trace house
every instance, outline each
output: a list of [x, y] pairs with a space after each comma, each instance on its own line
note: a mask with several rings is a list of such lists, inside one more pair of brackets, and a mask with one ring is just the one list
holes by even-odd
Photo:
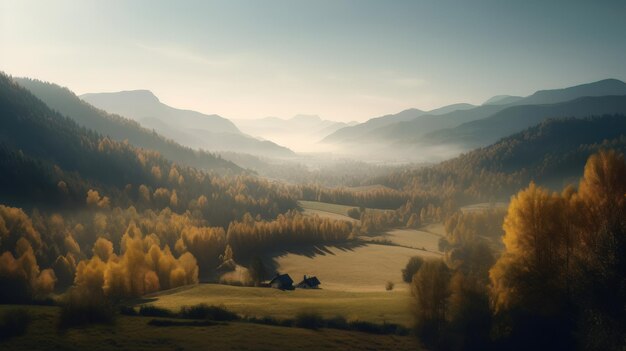
[[275, 288], [283, 290], [290, 290], [294, 289], [293, 285], [293, 281], [289, 275], [287, 274], [282, 274], [276, 273], [276, 276], [269, 282], [269, 286]]
[[295, 286], [298, 288], [305, 289], [314, 289], [319, 288], [320, 282], [317, 277], [313, 276], [314, 277], [308, 277], [304, 274], [303, 280]]

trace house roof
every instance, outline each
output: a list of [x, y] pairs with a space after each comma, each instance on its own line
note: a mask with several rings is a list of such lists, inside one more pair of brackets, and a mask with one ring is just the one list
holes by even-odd
[[305, 277], [301, 282], [297, 284], [298, 286], [303, 285], [307, 285], [312, 287], [315, 286], [320, 285], [321, 283], [318, 279], [318, 278], [314, 276], [312, 277], [308, 277], [308, 279], [305, 275]]
[[270, 284], [278, 283], [282, 285], [292, 285], [293, 283], [293, 281], [291, 277], [287, 274], [277, 274], [270, 282]]

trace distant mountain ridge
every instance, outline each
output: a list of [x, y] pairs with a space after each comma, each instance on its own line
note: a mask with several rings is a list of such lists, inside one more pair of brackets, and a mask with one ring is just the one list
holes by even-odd
[[426, 135], [422, 138], [414, 141], [430, 145], [436, 145], [447, 144], [460, 145], [467, 149], [485, 146], [502, 138], [530, 127], [550, 118], [571, 117], [581, 118], [597, 115], [626, 113], [626, 95], [619, 96], [592, 96], [578, 98], [570, 101], [551, 104], [525, 105], [511, 106], [494, 114], [487, 118], [471, 121], [449, 129], [441, 129]]
[[185, 128], [192, 128], [203, 129], [217, 133], [240, 133], [239, 129], [229, 120], [217, 115], [208, 115], [193, 111], [174, 108], [162, 103], [150, 90], [133, 90], [131, 91], [125, 91], [106, 93], [91, 93], [80, 95], [81, 99], [101, 109], [133, 119], [141, 123], [144, 118], [157, 118], [165, 123], [170, 124], [174, 123]]
[[[378, 118], [353, 127], [342, 129], [324, 139], [325, 143], [357, 143], [361, 144], [376, 143], [380, 144], [399, 143], [414, 143], [424, 136], [444, 129], [453, 128], [474, 121], [482, 120], [514, 106], [525, 105], [538, 105], [562, 103], [584, 97], [595, 97], [611, 95], [626, 95], [626, 83], [615, 79], [608, 79], [590, 83], [562, 89], [541, 90], [527, 97], [521, 98], [506, 96], [497, 97], [489, 103], [466, 109], [460, 109], [440, 114], [426, 113], [415, 109], [403, 111], [403, 118], [382, 117], [392, 123], [382, 123], [374, 128], [368, 128], [367, 125], [376, 125]], [[597, 106], [595, 110], [587, 112], [596, 114], [621, 112], [621, 109], [614, 110], [602, 109]], [[564, 114], [556, 115], [543, 117], [564, 117]], [[490, 142], [494, 140], [490, 136], [486, 136]], [[500, 104], [504, 101], [510, 101], [509, 103]], [[521, 129], [516, 129], [509, 132], [515, 132]], [[507, 135], [499, 134], [498, 138]], [[527, 124], [522, 127], [527, 127], [532, 124]]]
[[328, 136], [321, 141], [325, 142], [340, 142], [353, 140], [366, 135], [371, 131], [397, 123], [410, 121], [425, 115], [440, 115], [454, 112], [460, 110], [467, 110], [475, 107], [474, 105], [463, 103], [454, 104], [446, 106], [430, 111], [423, 111], [415, 108], [407, 109], [395, 114], [386, 115], [370, 119], [363, 123], [343, 128]]
[[147, 90], [135, 90], [110, 93], [93, 93], [80, 95], [81, 99], [103, 110], [121, 115], [135, 120], [145, 127], [149, 128], [188, 147], [213, 151], [230, 151], [276, 157], [290, 157], [294, 155], [293, 151], [270, 141], [257, 139], [240, 131], [233, 122], [218, 115], [207, 115], [195, 111], [179, 109], [164, 104], [151, 92]]
[[482, 105], [505, 105], [513, 103], [522, 99], [524, 98], [520, 96], [502, 95], [496, 95], [485, 101]]

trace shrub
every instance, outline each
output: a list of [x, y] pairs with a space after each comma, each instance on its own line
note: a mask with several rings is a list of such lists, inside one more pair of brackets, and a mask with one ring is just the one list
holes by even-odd
[[302, 328], [312, 329], [316, 330], [324, 326], [324, 320], [320, 314], [309, 312], [298, 313], [295, 319], [295, 326]]
[[403, 270], [402, 268], [402, 273], [403, 281], [407, 283], [411, 283], [413, 276], [417, 273], [424, 262], [424, 258], [417, 256], [415, 256], [410, 258], [405, 268]]
[[326, 320], [326, 327], [335, 329], [348, 330], [349, 328], [349, 324], [344, 316], [336, 316], [334, 317]]
[[158, 319], [153, 319], [148, 322], [148, 325], [160, 327], [183, 326], [211, 326], [221, 324], [215, 322], [206, 320], [202, 321], [182, 321], [178, 320]]
[[133, 307], [129, 306], [120, 306], [119, 310], [120, 314], [124, 315], [133, 316], [137, 316], [138, 314], [138, 313]]
[[160, 317], [168, 317], [172, 318], [177, 316], [174, 313], [169, 310], [152, 305], [142, 305], [139, 310], [139, 315], [143, 316]]
[[180, 318], [193, 319], [202, 319], [218, 321], [231, 321], [239, 319], [239, 316], [223, 307], [213, 306], [209, 306], [205, 304], [198, 304], [200, 305], [191, 306], [187, 307], [187, 306], [182, 307], [179, 313]]
[[6, 339], [24, 334], [32, 320], [28, 312], [24, 309], [11, 309], [4, 312], [0, 318], [0, 340]]
[[393, 290], [395, 285], [392, 281], [388, 281], [385, 286], [385, 288], [387, 291], [391, 291]]

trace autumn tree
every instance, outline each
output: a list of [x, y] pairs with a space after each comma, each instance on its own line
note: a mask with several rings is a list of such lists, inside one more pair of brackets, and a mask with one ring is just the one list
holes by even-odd
[[444, 262], [440, 260], [430, 260], [424, 262], [418, 271], [413, 277], [411, 285], [411, 289], [414, 303], [413, 307], [416, 325], [416, 333], [425, 344], [431, 346], [435, 346], [442, 342], [446, 323], [447, 303], [449, 295], [448, 289], [450, 277], [450, 273]]

